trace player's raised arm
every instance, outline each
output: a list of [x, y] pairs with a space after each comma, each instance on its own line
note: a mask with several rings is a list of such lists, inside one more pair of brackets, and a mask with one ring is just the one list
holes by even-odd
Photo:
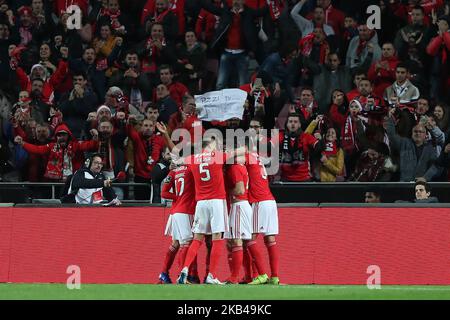
[[161, 197], [165, 199], [169, 199], [174, 200], [176, 199], [176, 195], [174, 191], [175, 190], [174, 177], [174, 172], [175, 171], [171, 170], [167, 177], [164, 179], [161, 192]]

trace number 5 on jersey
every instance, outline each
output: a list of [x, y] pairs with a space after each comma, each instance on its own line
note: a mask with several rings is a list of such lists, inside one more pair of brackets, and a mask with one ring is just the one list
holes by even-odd
[[[208, 166], [210, 164], [206, 163], [202, 163], [199, 165], [199, 169], [201, 176], [200, 175], [201, 181], [209, 181], [211, 179], [210, 172]], [[204, 177], [203, 175], [204, 173]]]

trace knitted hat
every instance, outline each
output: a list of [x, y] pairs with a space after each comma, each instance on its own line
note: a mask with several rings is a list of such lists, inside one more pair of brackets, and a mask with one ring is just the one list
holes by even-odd
[[106, 105], [102, 105], [100, 106], [99, 106], [97, 110], [97, 115], [101, 110], [105, 109], [110, 113], [111, 113], [111, 109], [107, 106]]
[[111, 95], [115, 96], [116, 95], [123, 95], [123, 93], [122, 89], [116, 86], [113, 86], [109, 88], [108, 91]]

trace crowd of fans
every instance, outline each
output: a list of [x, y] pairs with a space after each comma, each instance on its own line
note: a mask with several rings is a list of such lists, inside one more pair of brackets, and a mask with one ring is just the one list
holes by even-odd
[[[129, 181], [159, 184], [168, 170], [170, 157], [164, 137], [156, 128], [156, 122], [164, 122], [170, 131], [183, 127], [191, 130], [201, 123], [196, 115], [194, 95], [226, 88], [240, 88], [248, 92], [243, 118], [217, 123], [203, 123], [204, 129], [213, 126], [249, 129], [281, 129], [280, 137], [271, 137], [280, 147], [280, 172], [272, 179], [286, 181], [412, 181], [423, 176], [429, 181], [449, 181], [450, 154], [449, 121], [450, 87], [450, 2], [442, 0], [381, 0], [377, 1], [273, 0], [0, 0], [0, 118], [0, 176], [3, 181], [62, 182], [81, 167], [88, 153], [98, 152], [104, 159], [103, 174], [112, 179], [121, 171], [126, 172]], [[381, 29], [371, 29], [367, 22], [366, 8], [374, 3], [381, 9]], [[73, 18], [66, 8], [75, 4], [82, 10], [81, 29], [70, 28]], [[137, 189], [134, 195], [135, 199], [149, 199], [148, 188]]]

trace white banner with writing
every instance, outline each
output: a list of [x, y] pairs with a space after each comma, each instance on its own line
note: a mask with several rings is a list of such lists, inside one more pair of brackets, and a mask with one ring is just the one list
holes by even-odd
[[244, 109], [244, 105], [247, 98], [247, 92], [240, 89], [225, 89], [218, 91], [214, 91], [208, 92], [202, 95], [195, 95], [195, 101], [199, 119], [205, 121], [223, 121], [235, 118], [242, 120]]

